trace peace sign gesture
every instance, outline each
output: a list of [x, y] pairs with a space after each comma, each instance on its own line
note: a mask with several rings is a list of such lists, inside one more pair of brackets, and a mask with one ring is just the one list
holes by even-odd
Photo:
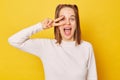
[[64, 16], [62, 16], [58, 18], [54, 20], [53, 20], [49, 18], [46, 19], [41, 22], [42, 24], [43, 29], [47, 29], [52, 27], [55, 26], [60, 26], [65, 24], [65, 22], [61, 22], [62, 19], [64, 19]]

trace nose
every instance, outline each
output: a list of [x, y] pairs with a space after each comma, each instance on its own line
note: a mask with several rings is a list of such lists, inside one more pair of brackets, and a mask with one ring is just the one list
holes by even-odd
[[70, 20], [68, 18], [66, 21], [67, 26], [68, 25], [70, 25]]

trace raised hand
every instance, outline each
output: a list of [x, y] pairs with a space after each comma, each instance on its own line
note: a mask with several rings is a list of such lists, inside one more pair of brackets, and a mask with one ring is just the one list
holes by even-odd
[[43, 29], [47, 29], [51, 27], [52, 27], [53, 21], [52, 19], [47, 18], [41, 22], [42, 24]]
[[65, 22], [60, 20], [64, 19], [64, 16], [62, 16], [58, 18], [54, 20], [53, 20], [49, 18], [46, 19], [41, 22], [43, 27], [43, 29], [47, 29], [52, 27], [55, 26], [60, 26], [64, 24], [65, 24]]

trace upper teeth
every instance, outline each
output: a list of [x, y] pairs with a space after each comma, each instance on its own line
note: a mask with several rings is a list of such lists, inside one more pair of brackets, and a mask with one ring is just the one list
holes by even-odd
[[64, 28], [64, 30], [70, 30], [72, 28]]

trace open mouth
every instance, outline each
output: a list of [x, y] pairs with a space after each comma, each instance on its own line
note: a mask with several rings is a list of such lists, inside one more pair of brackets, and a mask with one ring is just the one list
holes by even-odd
[[64, 32], [66, 36], [69, 36], [71, 33], [72, 28], [70, 27], [66, 27], [65, 29], [64, 27]]

